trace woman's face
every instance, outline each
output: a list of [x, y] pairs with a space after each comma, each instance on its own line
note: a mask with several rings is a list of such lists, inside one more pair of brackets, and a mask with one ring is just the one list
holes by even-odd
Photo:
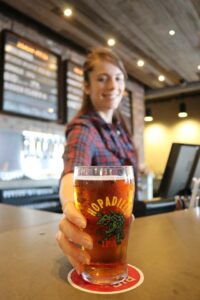
[[125, 87], [125, 80], [123, 72], [116, 66], [110, 62], [103, 60], [99, 60], [95, 62], [93, 70], [89, 74], [89, 83], [85, 85], [85, 91], [90, 97], [92, 103], [96, 111], [101, 111], [105, 112], [110, 111], [114, 111], [119, 105], [123, 95]]

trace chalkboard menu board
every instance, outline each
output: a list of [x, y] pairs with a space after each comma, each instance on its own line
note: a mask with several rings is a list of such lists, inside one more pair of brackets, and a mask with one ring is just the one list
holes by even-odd
[[133, 133], [133, 121], [132, 104], [132, 95], [131, 91], [127, 90], [125, 90], [123, 98], [120, 105], [119, 110], [123, 117], [124, 121], [125, 121], [130, 133]]
[[71, 61], [66, 61], [66, 74], [65, 78], [66, 82], [66, 110], [67, 114], [66, 117], [66, 121], [69, 122], [75, 115], [79, 109], [80, 109], [83, 97], [83, 70], [81, 66]]
[[16, 34], [9, 31], [4, 31], [2, 37], [2, 59], [1, 102], [1, 110], [8, 113], [22, 115], [30, 117], [54, 121], [59, 120], [59, 115], [58, 111], [59, 105], [58, 80], [60, 64], [60, 57], [50, 51], [45, 49], [38, 45]]

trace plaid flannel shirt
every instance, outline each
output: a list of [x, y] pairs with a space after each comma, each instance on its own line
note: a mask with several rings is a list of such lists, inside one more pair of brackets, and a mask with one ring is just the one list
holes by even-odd
[[91, 110], [86, 114], [74, 119], [67, 125], [66, 132], [66, 138], [67, 140], [63, 156], [64, 164], [64, 168], [63, 175], [74, 171], [74, 167], [79, 165], [84, 166], [88, 166], [92, 165], [97, 166], [102, 165], [106, 166], [107, 165], [117, 166], [124, 165], [133, 165], [136, 175], [137, 163], [137, 155], [130, 138], [120, 123], [116, 120], [111, 124], [106, 123], [95, 111]]

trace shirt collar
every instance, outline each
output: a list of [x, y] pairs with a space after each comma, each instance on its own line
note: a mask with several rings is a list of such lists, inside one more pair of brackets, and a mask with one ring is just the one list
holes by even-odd
[[115, 129], [119, 127], [120, 125], [120, 123], [116, 116], [113, 116], [113, 122], [111, 123], [104, 122], [106, 121], [92, 108], [91, 107], [87, 114], [91, 119], [100, 125], [105, 127], [106, 129], [106, 127], [110, 129]]

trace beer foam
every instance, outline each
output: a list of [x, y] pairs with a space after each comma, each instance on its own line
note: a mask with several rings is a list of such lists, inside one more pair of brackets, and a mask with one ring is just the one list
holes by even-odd
[[124, 176], [115, 175], [117, 176], [113, 175], [107, 175], [103, 176], [99, 175], [89, 176], [84, 176], [80, 175], [75, 177], [75, 180], [96, 181], [110, 181], [125, 180], [128, 178]]

